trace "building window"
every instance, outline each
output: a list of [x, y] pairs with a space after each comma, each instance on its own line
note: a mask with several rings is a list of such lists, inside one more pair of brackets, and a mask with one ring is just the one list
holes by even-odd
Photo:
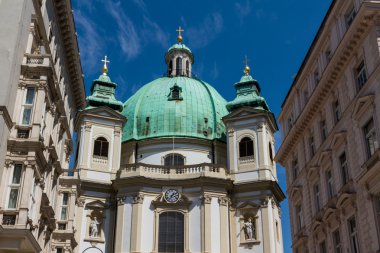
[[296, 206], [296, 222], [297, 232], [299, 232], [301, 230], [302, 226], [302, 208], [300, 204]]
[[327, 253], [327, 251], [326, 242], [324, 241], [323, 240], [320, 244], [320, 253]]
[[304, 92], [304, 105], [306, 105], [309, 99], [309, 94], [307, 88]]
[[178, 76], [182, 75], [182, 59], [181, 57], [177, 57], [176, 60], [176, 76]]
[[299, 172], [298, 162], [298, 159], [294, 159], [292, 162], [292, 171], [293, 179], [294, 181], [297, 177]]
[[343, 185], [347, 184], [349, 180], [348, 167], [347, 160], [345, 152], [343, 152], [343, 153], [339, 158], [341, 170], [342, 179], [342, 183]]
[[363, 132], [364, 132], [366, 146], [367, 150], [368, 158], [373, 155], [375, 151], [378, 147], [378, 144], [376, 138], [376, 133], [373, 119], [370, 119], [367, 123], [363, 128]]
[[56, 253], [63, 253], [63, 248], [56, 248]]
[[170, 89], [170, 94], [169, 92], [168, 99], [169, 101], [174, 100], [182, 100], [183, 98], [181, 96], [182, 88], [180, 87], [175, 83]]
[[342, 253], [342, 246], [340, 236], [339, 229], [338, 229], [332, 233], [333, 239], [334, 249], [334, 253]]
[[333, 181], [332, 172], [333, 171], [329, 170], [325, 172], [326, 177], [326, 181], [327, 187], [328, 197], [329, 199], [333, 197], [334, 195], [334, 190]]
[[317, 86], [320, 80], [319, 72], [317, 71], [315, 71], [313, 75], [315, 86]]
[[268, 143], [269, 153], [270, 160], [273, 164], [273, 148], [271, 142]]
[[190, 66], [189, 68], [190, 65], [188, 59], [186, 62], [186, 73], [189, 78], [190, 75]]
[[357, 228], [356, 223], [355, 217], [353, 217], [348, 220], [349, 236], [350, 236], [351, 252], [352, 253], [359, 253], [359, 245]]
[[164, 165], [167, 166], [180, 166], [184, 165], [184, 160], [185, 160], [184, 156], [183, 156], [179, 154], [173, 153], [164, 157]]
[[310, 137], [309, 136], [309, 141], [310, 153], [311, 157], [309, 158], [312, 158], [314, 156], [315, 152], [315, 145], [313, 133], [312, 133]]
[[68, 216], [67, 218], [68, 212], [68, 201], [69, 197], [68, 193], [63, 193], [62, 196], [61, 214], [61, 215], [60, 219], [63, 220], [67, 220]]
[[326, 122], [323, 118], [323, 120], [321, 120], [320, 125], [321, 131], [321, 135], [322, 141], [325, 141], [327, 137], [327, 133], [328, 135], [327, 130]]
[[20, 164], [15, 164], [13, 168], [12, 177], [11, 175], [9, 189], [9, 194], [8, 205], [7, 205], [9, 209], [14, 209], [17, 207], [17, 203], [19, 192], [21, 180], [22, 170], [22, 165]]
[[354, 7], [353, 5], [346, 14], [345, 17], [345, 21], [348, 28], [352, 23], [353, 22], [356, 15], [356, 12]]
[[367, 81], [367, 77], [365, 65], [363, 60], [358, 66], [356, 69], [356, 79], [359, 90], [360, 89], [364, 86]]
[[108, 150], [109, 144], [107, 140], [103, 137], [100, 137], [96, 139], [94, 143], [94, 148], [93, 155], [95, 156], [108, 157]]
[[244, 137], [239, 143], [239, 155], [240, 157], [244, 157], [253, 156], [254, 154], [253, 141], [252, 139], [248, 137]]
[[173, 67], [173, 63], [172, 60], [170, 60], [168, 70], [168, 76], [171, 76], [172, 74]]
[[26, 88], [25, 95], [22, 106], [21, 119], [20, 121], [21, 125], [30, 125], [32, 117], [33, 107], [35, 95], [35, 88], [31, 87], [27, 87], [29, 88]]
[[36, 199], [36, 190], [37, 184], [35, 183], [35, 179], [33, 178], [32, 182], [32, 187], [30, 195], [29, 203], [28, 218], [32, 219], [34, 218]]
[[336, 100], [333, 104], [334, 118], [336, 124], [341, 118], [341, 110], [339, 102], [339, 100]]
[[177, 253], [184, 252], [184, 215], [179, 212], [164, 212], [159, 215], [159, 224], [158, 247], [158, 252], [164, 252]]
[[328, 48], [325, 52], [325, 56], [327, 64], [330, 62], [331, 58], [331, 50], [329, 49]]
[[316, 212], [319, 212], [320, 210], [320, 190], [319, 185], [318, 183], [314, 185], [313, 190], [314, 188], [315, 204]]

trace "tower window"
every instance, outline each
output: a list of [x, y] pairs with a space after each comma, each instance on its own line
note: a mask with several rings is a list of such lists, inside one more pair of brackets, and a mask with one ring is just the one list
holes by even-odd
[[158, 252], [164, 252], [177, 253], [184, 252], [184, 215], [179, 212], [164, 212], [159, 215], [159, 224], [158, 247]]
[[170, 60], [168, 70], [168, 76], [171, 76], [172, 74], [173, 67], [173, 63], [172, 60]]
[[93, 155], [95, 156], [108, 157], [108, 148], [109, 144], [107, 140], [103, 137], [100, 137], [96, 139], [94, 143], [94, 148]]
[[176, 76], [178, 76], [182, 75], [182, 59], [181, 57], [177, 57], [176, 60]]
[[186, 64], [186, 74], [189, 78], [190, 74], [189, 65], [189, 61], [187, 59]]
[[245, 137], [240, 141], [239, 146], [239, 153], [240, 157], [242, 157], [253, 156], [254, 154], [253, 143], [252, 139], [248, 137]]
[[181, 87], [177, 86], [177, 84], [174, 84], [174, 86], [170, 88], [170, 92], [168, 96], [168, 100], [170, 101], [171, 100], [182, 100], [183, 98], [182, 99], [181, 94], [182, 90]]
[[184, 163], [185, 157], [179, 154], [172, 153], [164, 157], [164, 165], [166, 166], [181, 165], [179, 166], [184, 165]]

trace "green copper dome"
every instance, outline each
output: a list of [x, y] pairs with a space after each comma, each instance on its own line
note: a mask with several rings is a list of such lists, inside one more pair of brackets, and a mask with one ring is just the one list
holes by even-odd
[[179, 137], [198, 138], [210, 140], [218, 139], [225, 140], [225, 128], [222, 122], [222, 117], [228, 114], [226, 107], [226, 102], [216, 90], [208, 84], [198, 79], [180, 76], [178, 77], [165, 77], [159, 78], [147, 84], [140, 89], [124, 103], [122, 114], [129, 119], [123, 129], [123, 141], [128, 141], [133, 139], [138, 140], [163, 137]]

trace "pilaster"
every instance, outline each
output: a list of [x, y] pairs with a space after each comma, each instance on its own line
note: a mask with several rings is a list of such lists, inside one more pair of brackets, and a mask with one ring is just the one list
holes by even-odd
[[29, 162], [26, 162], [24, 167], [25, 167], [23, 182], [22, 188], [21, 186], [20, 189], [20, 194], [21, 194], [20, 198], [19, 211], [17, 223], [16, 227], [25, 228], [25, 225], [26, 227], [28, 216], [28, 209], [30, 198], [30, 189], [32, 189], [31, 184], [34, 183], [32, 179], [33, 179], [34, 172], [33, 168], [33, 164]]
[[117, 252], [122, 252], [123, 246], [123, 244], [122, 243], [125, 238], [123, 238], [123, 226], [125, 225], [124, 218], [124, 214], [125, 202], [124, 204], [125, 197], [119, 197], [117, 203], [117, 210], [116, 227], [115, 242], [115, 246], [114, 251]]
[[220, 238], [221, 246], [220, 244], [221, 253], [228, 253], [229, 251], [229, 225], [228, 223], [229, 219], [228, 214], [229, 216], [228, 208], [230, 204], [230, 199], [227, 197], [219, 197], [220, 215]]
[[132, 226], [131, 247], [131, 252], [134, 253], [140, 253], [141, 251], [141, 233], [142, 207], [144, 199], [144, 195], [143, 195], [139, 193], [138, 195], [133, 198], [132, 211]]
[[204, 194], [202, 200], [202, 248], [202, 252], [205, 253], [210, 253], [211, 251], [211, 225], [212, 227], [211, 220], [211, 206], [212, 196], [208, 195], [209, 194]]

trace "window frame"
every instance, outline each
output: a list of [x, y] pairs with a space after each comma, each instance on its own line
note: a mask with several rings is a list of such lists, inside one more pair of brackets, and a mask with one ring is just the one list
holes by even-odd
[[319, 182], [317, 182], [313, 185], [313, 189], [315, 200], [315, 204], [314, 202], [316, 213], [318, 213], [321, 209], [321, 195]]
[[[348, 166], [347, 155], [345, 151], [340, 154], [339, 159], [340, 170], [341, 174], [342, 186], [346, 185], [350, 180], [349, 170]], [[341, 158], [345, 157], [344, 158], [344, 159]]]
[[[185, 216], [182, 212], [174, 211], [169, 210], [171, 211], [167, 211], [161, 212], [158, 216], [158, 229], [157, 248], [157, 252], [166, 252], [167, 250], [167, 244], [164, 250], [165, 251], [160, 251], [160, 247], [165, 245], [165, 243], [169, 244], [168, 239], [167, 237], [164, 243], [161, 243], [160, 242], [160, 238], [162, 233], [161, 229], [163, 228], [161, 223], [164, 218], [164, 215], [175, 214], [175, 219], [179, 215], [180, 215], [182, 224], [177, 224], [177, 220], [176, 219], [175, 224], [170, 224], [169, 220], [166, 223], [166, 229], [173, 230], [167, 225], [174, 225], [175, 232], [178, 232], [174, 235], [177, 240], [177, 233], [179, 233], [182, 226], [182, 237], [179, 243], [177, 243], [175, 239], [174, 244], [175, 250], [169, 252], [177, 253], [181, 253], [185, 252]], [[176, 245], [177, 244], [179, 244], [181, 248], [177, 250]], [[178, 231], [176, 230], [179, 229]]]
[[[359, 241], [358, 234], [358, 229], [355, 216], [351, 216], [347, 221], [349, 235], [350, 241], [350, 247], [351, 253], [359, 253], [360, 251]], [[354, 227], [351, 225], [354, 224]]]
[[368, 77], [366, 69], [366, 66], [364, 60], [363, 60], [356, 66], [355, 71], [355, 79], [357, 86], [358, 90], [362, 89], [367, 82], [368, 81]]
[[[99, 136], [94, 140], [93, 149], [93, 157], [95, 157], [108, 158], [109, 154], [110, 143], [109, 142], [104, 136]], [[99, 154], [95, 154], [96, 151], [97, 153], [97, 149], [96, 146], [100, 141]], [[106, 153], [106, 155], [103, 153], [105, 149], [105, 147], [103, 150], [103, 145], [104, 145], [107, 144]]]
[[[23, 178], [24, 168], [23, 164], [19, 163], [15, 163], [12, 167], [9, 174], [8, 186], [6, 202], [6, 209], [10, 210], [14, 210], [18, 208], [18, 204], [20, 196], [20, 189], [22, 184]], [[14, 183], [13, 180], [16, 166], [20, 166], [20, 172], [19, 179], [18, 183]], [[12, 190], [17, 190], [17, 194], [14, 207], [10, 207], [11, 196]]]
[[[333, 181], [333, 176], [332, 171], [333, 170], [329, 169], [325, 171], [325, 175], [327, 188], [327, 193], [328, 199], [334, 198], [332, 197], [335, 195], [335, 191]], [[330, 177], [328, 175], [329, 173]]]
[[[162, 162], [164, 166], [182, 166], [186, 165], [186, 157], [179, 153], [170, 153], [164, 156], [163, 157]], [[168, 164], [166, 163], [166, 159], [170, 158], [171, 157], [181, 157], [183, 162], [183, 164], [175, 164], [173, 161], [173, 164]]]
[[[238, 144], [239, 148], [239, 158], [255, 157], [255, 151], [254, 144], [255, 146], [254, 140], [255, 139], [248, 136], [244, 136], [244, 137], [240, 139]], [[253, 149], [249, 150], [250, 144], [250, 143], [252, 144], [251, 147]], [[245, 145], [245, 150], [242, 149], [243, 145]], [[245, 152], [244, 154], [243, 152], [244, 150]], [[243, 153], [243, 155], [241, 154]]]
[[[70, 197], [68, 192], [63, 192], [62, 194], [60, 210], [60, 221], [66, 221], [70, 218], [68, 216], [69, 208], [69, 203]], [[64, 219], [62, 218], [63, 212], [64, 209], [65, 211], [65, 217]], [[66, 200], [66, 204], [65, 201], [65, 196], [67, 197]]]
[[337, 99], [335, 100], [334, 100], [333, 104], [332, 108], [333, 106], [334, 119], [335, 123], [337, 123], [341, 120], [342, 116], [342, 113], [340, 103], [338, 99]]
[[[31, 86], [27, 86], [23, 91], [21, 108], [19, 120], [19, 125], [24, 126], [30, 126], [33, 122], [33, 117], [35, 100], [36, 100], [37, 91], [36, 87]], [[26, 110], [30, 110], [30, 113], [28, 121], [30, 121], [28, 123], [24, 123], [24, 114]], [[28, 91], [31, 91], [29, 90], [33, 90], [33, 98], [30, 104], [27, 100], [28, 96]]]
[[[368, 159], [375, 153], [378, 148], [378, 143], [377, 139], [375, 123], [373, 118], [371, 117], [365, 124], [362, 128], [366, 150], [367, 159]], [[369, 130], [368, 128], [371, 126], [371, 127]]]
[[[334, 253], [342, 253], [342, 242], [340, 234], [339, 228], [338, 228], [332, 232], [332, 237]], [[338, 237], [339, 241], [337, 239]]]

